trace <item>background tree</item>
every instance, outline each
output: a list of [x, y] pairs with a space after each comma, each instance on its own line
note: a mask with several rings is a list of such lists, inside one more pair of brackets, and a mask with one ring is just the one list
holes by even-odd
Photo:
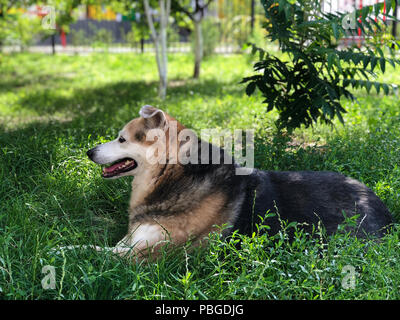
[[47, 30], [47, 36], [50, 36], [52, 41], [52, 53], [55, 54], [55, 36], [62, 31], [69, 33], [69, 27], [75, 20], [73, 14], [74, 9], [80, 5], [86, 2], [82, 0], [57, 0], [55, 1], [45, 1], [43, 2], [55, 7], [56, 13], [56, 29], [51, 30]]
[[159, 77], [159, 95], [163, 100], [166, 96], [167, 88], [168, 58], [167, 57], [167, 31], [169, 16], [170, 16], [171, 0], [159, 0], [159, 4], [158, 8], [159, 12], [159, 26], [157, 31], [156, 28], [154, 18], [152, 14], [153, 12], [148, 0], [144, 0], [144, 8], [150, 31], [151, 37], [153, 41], [155, 49], [156, 60], [158, 69]]
[[[372, 87], [387, 94], [395, 87], [389, 84], [372, 81], [379, 67], [383, 74], [388, 62], [394, 67], [400, 63], [395, 57], [395, 51], [399, 49], [399, 44], [388, 32], [384, 32], [385, 25], [383, 21], [383, 3], [365, 7], [354, 14], [356, 26], [353, 30], [346, 27], [345, 13], [327, 13], [323, 11], [319, 0], [261, 0], [265, 11], [267, 38], [270, 42], [278, 41], [280, 49], [288, 59], [275, 56], [253, 44], [253, 53], [259, 52], [259, 61], [253, 66], [257, 74], [243, 79], [247, 86], [246, 91], [249, 96], [258, 88], [264, 97], [268, 112], [274, 108], [279, 112], [278, 127], [292, 129], [302, 125], [309, 126], [318, 121], [332, 124], [335, 115], [343, 123], [342, 114], [347, 111], [342, 107], [340, 100], [343, 96], [352, 100], [356, 99], [349, 88], [363, 88], [369, 93]], [[364, 34], [369, 33], [361, 47], [355, 46], [341, 49], [340, 39], [344, 36], [356, 35], [357, 28], [361, 28]], [[388, 13], [395, 1], [386, 1]], [[359, 22], [355, 17], [361, 17]], [[387, 17], [394, 18], [386, 14]]]
[[200, 70], [201, 64], [204, 54], [202, 26], [202, 22], [204, 17], [204, 13], [206, 9], [214, 0], [194, 0], [194, 2], [189, 0], [172, 0], [172, 8], [175, 13], [179, 12], [184, 14], [193, 22], [194, 30], [194, 52], [195, 58], [193, 78], [199, 78], [200, 74]]
[[31, 2], [27, 1], [7, 0], [0, 0], [0, 52], [6, 39], [9, 35], [10, 25], [9, 27], [10, 21], [9, 17], [10, 18], [7, 13], [10, 9], [15, 8], [19, 8], [29, 4]]
[[[395, 19], [393, 22], [392, 34], [395, 39], [397, 36], [397, 22]], [[396, 0], [394, 1], [393, 16], [396, 17], [397, 17], [398, 11], [398, 0]]]

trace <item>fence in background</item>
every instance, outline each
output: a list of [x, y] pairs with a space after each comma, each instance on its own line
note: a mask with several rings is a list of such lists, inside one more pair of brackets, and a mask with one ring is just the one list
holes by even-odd
[[[144, 17], [137, 13], [133, 13], [132, 21], [121, 20], [117, 15], [106, 12], [101, 16], [101, 7], [97, 8], [81, 6], [78, 20], [70, 25], [69, 32], [64, 35], [65, 47], [60, 47], [63, 41], [59, 35], [45, 39], [38, 39], [34, 45], [36, 50], [46, 50], [42, 48], [54, 45], [55, 49], [61, 48], [65, 52], [71, 51], [88, 52], [106, 49], [111, 52], [144, 52], [153, 51], [152, 41], [147, 37], [140, 37], [140, 29], [145, 22]], [[205, 13], [205, 25], [203, 29], [204, 38], [208, 45], [213, 46], [216, 53], [231, 53], [241, 51], [242, 46], [247, 42], [254, 33], [260, 32], [260, 21], [264, 18], [263, 9], [259, 0], [214, 0]], [[191, 33], [189, 29], [172, 24], [168, 33], [168, 52], [191, 52]], [[100, 19], [102, 18], [111, 16], [111, 19]], [[93, 20], [93, 17], [101, 17]]]

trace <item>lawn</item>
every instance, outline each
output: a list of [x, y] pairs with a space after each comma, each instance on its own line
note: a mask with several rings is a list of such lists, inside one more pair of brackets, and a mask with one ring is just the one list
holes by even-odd
[[[111, 246], [121, 239], [127, 228], [127, 212], [131, 178], [107, 181], [100, 177], [100, 168], [87, 159], [86, 151], [97, 144], [113, 139], [126, 122], [137, 116], [141, 105], [151, 104], [165, 110], [189, 127], [198, 131], [204, 128], [256, 129], [255, 167], [271, 170], [328, 170], [337, 171], [362, 181], [379, 195], [399, 222], [400, 213], [400, 102], [397, 96], [386, 97], [373, 91], [368, 97], [364, 92], [357, 92], [358, 103], [342, 100], [346, 109], [345, 126], [337, 122], [334, 129], [321, 124], [313, 128], [296, 130], [292, 135], [278, 134], [274, 124], [276, 113], [266, 113], [260, 96], [247, 97], [240, 82], [243, 77], [252, 73], [251, 59], [245, 55], [215, 56], [204, 62], [200, 81], [190, 80], [193, 58], [189, 55], [170, 55], [169, 74], [170, 81], [167, 99], [161, 102], [157, 97], [157, 74], [154, 56], [147, 54], [96, 54], [81, 56], [20, 54], [1, 56], [0, 64], [0, 298], [11, 299], [400, 299], [400, 231], [397, 227], [380, 242], [358, 240], [342, 232], [323, 242], [323, 230], [315, 230], [322, 236], [310, 239], [298, 231], [294, 242], [288, 243], [284, 232], [273, 238], [266, 236], [236, 237], [230, 242], [223, 241], [216, 235], [210, 235], [210, 246], [190, 251], [183, 248], [163, 255], [157, 262], [144, 262], [132, 265], [126, 260], [90, 250], [74, 250], [55, 254], [50, 249], [63, 245], [91, 244]], [[45, 265], [54, 266], [56, 274], [56, 289], [44, 289], [41, 282], [45, 275], [41, 272]], [[383, 80], [400, 84], [400, 74], [390, 69]], [[353, 283], [347, 281], [348, 269], [356, 271]], [[234, 244], [240, 240], [242, 244], [240, 249]]]

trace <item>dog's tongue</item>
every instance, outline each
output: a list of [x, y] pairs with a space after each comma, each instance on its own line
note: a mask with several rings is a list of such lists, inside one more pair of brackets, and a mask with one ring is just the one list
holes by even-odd
[[118, 162], [108, 167], [103, 167], [103, 176], [108, 177], [113, 176], [119, 173], [132, 169], [136, 164], [134, 160], [132, 159], [125, 159], [123, 160]]
[[120, 162], [118, 163], [117, 163], [109, 167], [105, 167], [103, 170], [103, 172], [109, 173], [113, 172], [118, 169], [118, 168], [122, 166], [122, 164], [124, 163]]

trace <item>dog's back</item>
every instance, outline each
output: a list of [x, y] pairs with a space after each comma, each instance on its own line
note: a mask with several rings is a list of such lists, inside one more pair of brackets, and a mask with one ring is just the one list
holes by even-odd
[[246, 198], [243, 203], [240, 213], [237, 218], [233, 229], [238, 229], [240, 233], [251, 234], [255, 230], [255, 224], [260, 223], [260, 216], [264, 217], [267, 212], [276, 214], [266, 219], [264, 223], [268, 225], [270, 234], [275, 234], [281, 227], [281, 221], [294, 221], [302, 224], [305, 229], [311, 231], [320, 222], [329, 235], [336, 231], [339, 224], [344, 223], [345, 217], [351, 217], [358, 214], [357, 226], [353, 233], [362, 238], [366, 233], [378, 236], [383, 236], [387, 228], [393, 221], [390, 212], [374, 192], [358, 181], [334, 172], [316, 172], [310, 171], [288, 172], [278, 172], [255, 170], [252, 174], [247, 177], [247, 185]]

